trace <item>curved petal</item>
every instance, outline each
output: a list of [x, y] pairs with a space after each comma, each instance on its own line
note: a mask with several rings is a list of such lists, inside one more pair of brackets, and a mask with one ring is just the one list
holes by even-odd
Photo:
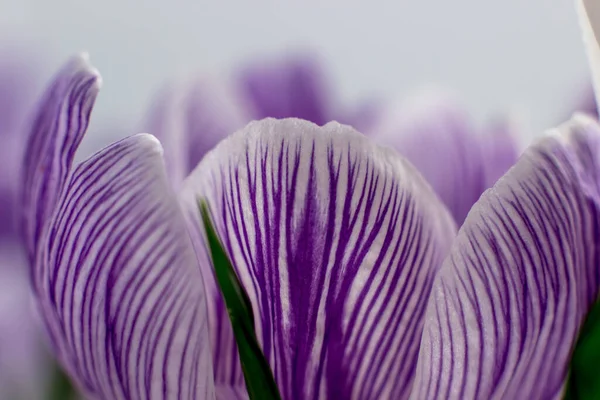
[[177, 187], [208, 151], [228, 135], [241, 128], [250, 118], [250, 112], [241, 95], [217, 79], [204, 79], [203, 81], [175, 83], [165, 88], [159, 92], [149, 110], [144, 130], [150, 132], [160, 140], [165, 149], [165, 163], [172, 183]]
[[200, 223], [195, 201], [197, 196], [205, 196], [211, 206], [216, 225], [252, 303], [257, 323], [257, 334], [284, 398], [398, 398], [406, 395], [411, 386], [426, 300], [434, 276], [454, 236], [455, 227], [450, 215], [417, 172], [393, 151], [375, 146], [352, 128], [335, 123], [321, 127], [298, 119], [268, 120], [252, 123], [223, 142], [205, 158], [184, 184], [183, 199], [191, 218]]
[[516, 138], [518, 130], [516, 121], [509, 117], [505, 117], [496, 119], [490, 123], [480, 137], [482, 169], [483, 173], [483, 190], [490, 188], [514, 165], [518, 157], [518, 151], [516, 143]]
[[242, 127], [251, 119], [249, 105], [234, 88], [216, 79], [207, 79], [193, 83], [187, 98], [187, 106], [185, 110], [187, 114], [188, 144], [188, 158], [187, 173], [191, 172], [198, 164], [205, 154], [213, 148], [226, 137]]
[[157, 95], [150, 107], [144, 125], [143, 132], [148, 132], [158, 138], [164, 150], [164, 157], [166, 169], [171, 182], [175, 187], [182, 182], [189, 172], [187, 152], [189, 147], [187, 136], [185, 106], [186, 108], [184, 90], [176, 85], [172, 85], [162, 89]]
[[85, 393], [92, 398], [111, 399], [202, 399], [214, 397], [214, 390], [202, 279], [180, 209], [167, 180], [158, 141], [150, 135], [141, 134], [116, 143], [98, 153], [77, 167], [67, 185], [50, 224], [42, 253], [42, 272], [37, 276], [38, 302], [59, 360]]
[[252, 102], [254, 112], [252, 119], [275, 118], [286, 118], [291, 117], [304, 119], [322, 125], [330, 121], [329, 96], [329, 89], [321, 66], [314, 57], [299, 55], [283, 59], [278, 62], [266, 62], [248, 67], [240, 72], [239, 83], [241, 89]]
[[76, 58], [64, 66], [55, 78], [39, 104], [37, 114], [32, 125], [26, 149], [23, 167], [23, 192], [22, 196], [23, 218], [23, 232], [29, 259], [33, 262], [38, 244], [49, 218], [53, 211], [70, 171], [76, 150], [87, 128], [91, 111], [100, 85], [100, 77], [97, 71], [91, 67], [85, 55]]
[[581, 324], [593, 301], [598, 298], [600, 281], [600, 127], [590, 119], [577, 117], [526, 151], [517, 163], [494, 187], [483, 195], [467, 218], [435, 282], [428, 308], [413, 395], [417, 398], [521, 398], [536, 399], [559, 398], [563, 389], [571, 352]]
[[32, 55], [26, 54], [20, 50], [1, 49], [0, 52], [1, 57], [0, 62], [0, 136], [4, 142], [9, 136], [15, 136], [19, 131], [20, 126], [28, 108], [31, 104], [35, 90], [37, 81], [37, 77], [35, 65], [37, 60]]
[[[507, 170], [496, 171], [516, 161], [516, 149], [505, 145], [512, 140], [509, 135], [499, 136], [497, 131], [492, 137], [487, 137], [476, 131], [470, 123], [467, 113], [458, 107], [451, 99], [436, 94], [424, 93], [410, 99], [408, 103], [397, 106], [391, 106], [373, 136], [376, 141], [392, 147], [408, 159], [420, 171], [452, 213], [457, 223], [461, 225], [472, 206], [493, 181], [488, 183], [486, 175], [487, 170], [496, 170], [493, 174], [503, 173]], [[493, 146], [495, 140], [505, 142], [501, 148]]]

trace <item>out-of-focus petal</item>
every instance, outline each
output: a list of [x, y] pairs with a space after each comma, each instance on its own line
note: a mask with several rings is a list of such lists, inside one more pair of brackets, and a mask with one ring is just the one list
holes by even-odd
[[322, 127], [297, 119], [277, 120], [269, 119], [251, 124], [224, 141], [209, 153], [184, 184], [183, 202], [199, 224], [195, 200], [198, 195], [206, 197], [212, 210], [216, 226], [252, 303], [257, 323], [257, 334], [284, 398], [399, 398], [406, 395], [411, 387], [427, 298], [433, 278], [455, 235], [455, 225], [448, 212], [414, 168], [391, 150], [380, 148], [349, 127], [334, 123]]
[[482, 189], [484, 190], [491, 187], [514, 165], [517, 160], [519, 152], [517, 148], [517, 141], [515, 136], [519, 133], [519, 129], [515, 120], [509, 117], [505, 117], [494, 120], [490, 123], [479, 138], [481, 145], [481, 158], [483, 174]]
[[580, 92], [580, 96], [579, 100], [576, 105], [575, 111], [581, 112], [589, 115], [593, 117], [598, 118], [598, 109], [593, 89], [591, 85], [586, 86], [584, 91]]
[[383, 112], [385, 108], [383, 105], [382, 101], [372, 99], [359, 103], [353, 107], [348, 108], [339, 114], [335, 120], [343, 124], [349, 125], [360, 132], [368, 136], [372, 135], [379, 121], [382, 117]]
[[219, 80], [204, 79], [200, 81], [175, 83], [165, 88], [159, 92], [150, 108], [144, 126], [144, 131], [150, 132], [160, 140], [165, 150], [165, 160], [168, 173], [174, 186], [177, 187], [198, 163], [204, 155], [220, 141], [240, 128], [251, 119], [249, 108], [239, 93]]
[[[0, 245], [0, 399], [24, 398], [29, 399], [45, 399], [45, 390], [48, 383], [48, 376], [47, 372], [50, 365], [44, 345], [39, 333], [39, 327], [32, 302], [28, 272], [26, 268], [27, 262], [22, 246], [5, 238]], [[15, 397], [18, 392], [20, 397]]]
[[204, 155], [213, 148], [223, 139], [244, 126], [251, 119], [249, 105], [235, 88], [217, 80], [206, 79], [193, 84], [187, 98], [187, 108], [188, 156], [187, 173], [191, 172], [198, 164]]
[[409, 160], [423, 175], [449, 209], [460, 226], [472, 206], [484, 190], [482, 183], [483, 174], [480, 143], [465, 111], [461, 109], [451, 100], [427, 93], [415, 97], [400, 105], [392, 105], [374, 136], [376, 141], [392, 147]]
[[58, 358], [86, 395], [102, 399], [202, 399], [215, 397], [207, 327], [205, 299], [200, 271], [178, 203], [170, 187], [163, 165], [160, 144], [153, 136], [141, 134], [116, 143], [93, 156], [75, 169], [61, 197], [48, 229], [49, 234], [43, 244], [40, 275], [36, 277], [38, 302]]
[[491, 189], [483, 195], [467, 218], [435, 282], [428, 308], [413, 395], [417, 398], [517, 398], [538, 399], [559, 398], [563, 390], [570, 355], [582, 322], [592, 303], [597, 300], [600, 281], [600, 125], [580, 115], [526, 151], [513, 168]]
[[28, 57], [19, 52], [2, 49], [0, 52], [1, 56], [0, 61], [0, 136], [4, 142], [8, 136], [18, 135], [20, 126], [29, 106], [30, 106], [35, 89], [37, 78], [32, 67], [33, 57]]
[[506, 171], [505, 167], [516, 160], [516, 148], [509, 146], [512, 139], [506, 130], [498, 130], [485, 137], [471, 125], [467, 113], [448, 97], [426, 92], [415, 97], [400, 105], [392, 105], [372, 136], [377, 141], [395, 149], [409, 160], [420, 171], [452, 213], [457, 223], [461, 225], [472, 206], [483, 192], [494, 182], [489, 180]]
[[143, 131], [148, 132], [158, 138], [164, 150], [164, 157], [166, 169], [171, 182], [176, 188], [188, 174], [188, 152], [189, 146], [187, 134], [186, 113], [186, 106], [185, 101], [186, 93], [184, 89], [176, 85], [172, 85], [162, 89], [155, 98], [149, 109], [144, 126]]
[[239, 82], [241, 89], [252, 102], [254, 111], [251, 119], [276, 118], [286, 118], [291, 117], [304, 119], [322, 125], [330, 121], [329, 92], [322, 68], [314, 57], [298, 55], [289, 57], [277, 62], [266, 62], [248, 67], [241, 72]]
[[85, 56], [80, 56], [68, 63], [58, 74], [42, 99], [32, 125], [24, 160], [22, 205], [23, 209], [23, 233], [29, 259], [33, 262], [39, 240], [54, 209], [70, 171], [76, 150], [88, 126], [89, 118], [100, 84], [100, 77], [97, 71], [91, 67]]
[[16, 236], [18, 219], [15, 213], [21, 176], [20, 176], [22, 156], [25, 138], [21, 131], [25, 116], [33, 101], [37, 78], [29, 59], [15, 51], [0, 50], [0, 139], [3, 143], [0, 147], [0, 237], [5, 239], [12, 236]]

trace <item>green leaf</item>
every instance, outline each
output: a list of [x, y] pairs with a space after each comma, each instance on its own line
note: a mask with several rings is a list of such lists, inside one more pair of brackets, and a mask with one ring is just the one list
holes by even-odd
[[217, 234], [211, 219], [207, 202], [199, 199], [199, 207], [207, 237], [217, 280], [225, 301], [234, 332], [247, 389], [250, 399], [268, 400], [281, 398], [270, 367], [259, 346], [254, 328], [254, 320], [250, 301], [239, 280]]
[[580, 399], [600, 399], [600, 393], [600, 300], [594, 304], [586, 317], [574, 349], [572, 355], [568, 380], [564, 398], [569, 400]]
[[69, 379], [62, 369], [59, 365], [55, 364], [53, 368], [53, 372], [51, 380], [50, 391], [47, 398], [50, 400], [61, 400], [74, 399], [76, 395], [76, 392]]

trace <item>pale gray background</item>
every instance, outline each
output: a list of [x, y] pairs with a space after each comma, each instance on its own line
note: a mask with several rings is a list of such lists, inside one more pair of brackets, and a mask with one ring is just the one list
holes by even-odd
[[425, 83], [435, 82], [458, 92], [477, 120], [508, 109], [518, 109], [535, 134], [565, 118], [589, 78], [572, 0], [488, 0], [312, 1], [231, 1], [155, 0], [137, 1], [115, 0], [0, 0], [0, 32], [7, 41], [44, 46], [44, 67], [49, 73], [70, 55], [86, 49], [103, 76], [104, 82], [93, 121], [119, 121], [115, 134], [127, 133], [141, 117], [149, 97], [159, 84], [171, 76], [192, 71], [228, 71], [233, 66], [256, 55], [269, 55], [278, 50], [294, 48], [315, 48], [321, 52], [339, 95], [349, 101], [372, 95], [403, 97]]

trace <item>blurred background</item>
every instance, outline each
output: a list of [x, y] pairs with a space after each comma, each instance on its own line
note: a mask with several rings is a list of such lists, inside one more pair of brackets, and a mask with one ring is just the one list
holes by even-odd
[[[125, 0], [84, 1], [80, 0], [0, 0], [0, 33], [6, 42], [26, 45], [41, 52], [41, 72], [46, 79], [73, 53], [86, 50], [101, 73], [104, 83], [94, 114], [93, 128], [120, 136], [136, 129], [151, 96], [159, 86], [174, 76], [198, 72], [228, 75], [237, 65], [286, 51], [307, 50], [316, 52], [323, 62], [336, 94], [343, 101], [371, 98], [402, 98], [424, 85], [434, 83], [455, 92], [477, 120], [507, 110], [518, 113], [531, 132], [537, 133], [566, 118], [585, 91], [588, 73], [572, 0], [505, 0], [501, 2], [483, 2], [478, 0], [364, 1], [267, 1], [257, 2], [158, 0], [135, 1]], [[99, 122], [116, 126], [98, 126]]]

